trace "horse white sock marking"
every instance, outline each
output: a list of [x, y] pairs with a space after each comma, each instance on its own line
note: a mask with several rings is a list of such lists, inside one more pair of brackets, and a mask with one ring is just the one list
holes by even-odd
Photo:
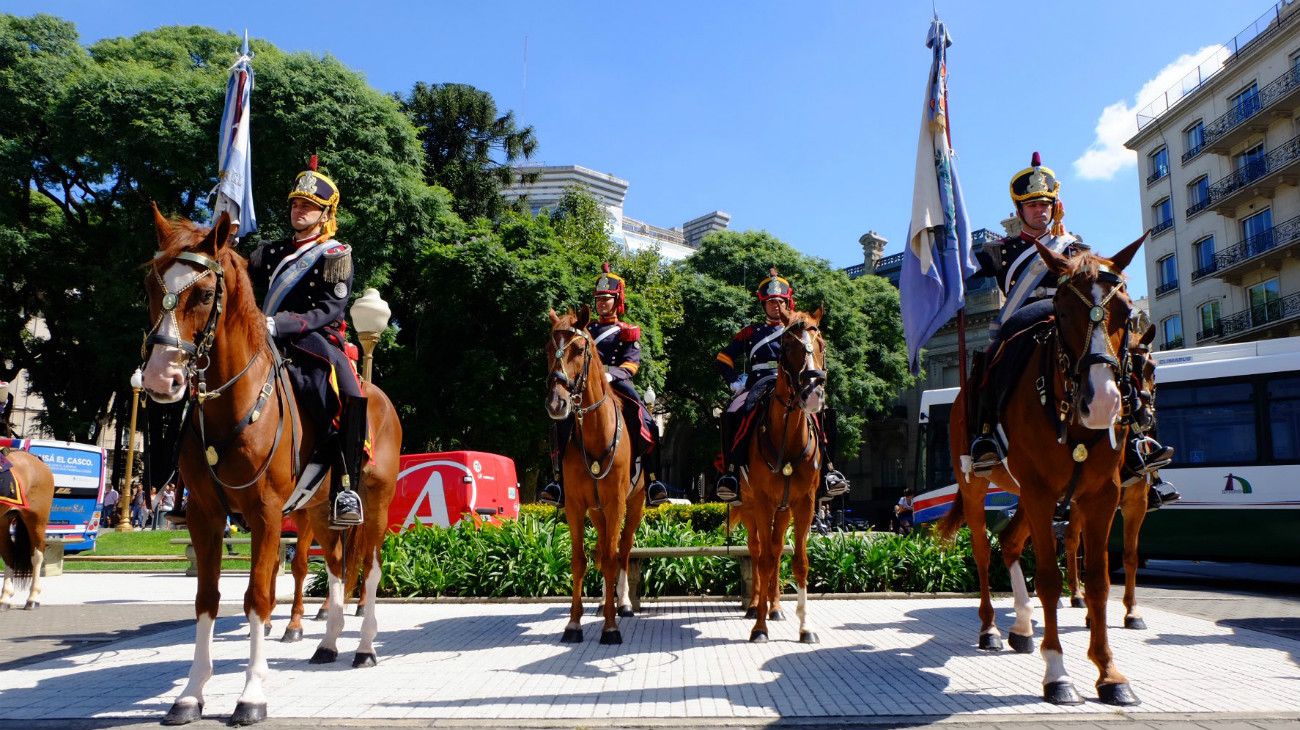
[[626, 570], [620, 569], [618, 581], [617, 606], [621, 608], [625, 607], [630, 608], [629, 593], [629, 582]]
[[344, 621], [343, 616], [344, 588], [342, 579], [327, 570], [327, 580], [328, 588], [326, 632], [317, 648], [337, 651], [337, 640], [343, 628]]
[[211, 654], [215, 618], [205, 613], [197, 616], [195, 631], [195, 648], [193, 660], [187, 683], [176, 701], [176, 705], [198, 705], [202, 703], [203, 688], [212, 675], [213, 665]]
[[800, 630], [801, 634], [807, 629], [806, 612], [807, 592], [806, 585], [797, 586], [797, 602], [796, 613], [800, 622]]
[[1033, 610], [1023, 571], [1018, 560], [1009, 567], [1010, 581], [1013, 592], [1016, 618], [1009, 632], [1023, 636], [1032, 636], [1033, 632], [1032, 623]]
[[255, 611], [251, 611], [247, 614], [250, 630], [250, 651], [246, 674], [246, 681], [244, 689], [237, 702], [258, 705], [266, 705], [266, 699], [263, 684], [268, 671], [268, 666], [265, 649], [265, 640], [263, 628], [264, 620]]
[[6, 565], [4, 578], [3, 587], [0, 591], [0, 605], [7, 605], [14, 592], [14, 571]]
[[1060, 651], [1050, 650], [1043, 650], [1042, 654], [1046, 665], [1046, 669], [1043, 682], [1044, 685], [1056, 682], [1064, 681], [1069, 682], [1070, 678], [1064, 667], [1063, 656]]
[[38, 600], [41, 593], [41, 574], [44, 560], [43, 551], [38, 548], [33, 548], [32, 559], [32, 572], [31, 583], [27, 600], [29, 604]]
[[361, 639], [356, 653], [374, 653], [373, 641], [377, 634], [376, 602], [377, 586], [380, 580], [381, 568], [377, 553], [372, 559], [371, 564], [364, 587], [363, 594], [365, 605], [365, 611], [361, 628]]

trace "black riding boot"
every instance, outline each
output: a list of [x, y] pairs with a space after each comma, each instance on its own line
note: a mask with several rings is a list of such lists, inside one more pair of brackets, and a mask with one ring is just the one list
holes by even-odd
[[[552, 480], [539, 489], [537, 500], [539, 504], [560, 508], [564, 506], [563, 472], [562, 462], [564, 449], [567, 444], [568, 430], [561, 427], [565, 424], [552, 424], [551, 433], [551, 458]], [[559, 433], [563, 430], [564, 434]]]
[[1172, 460], [1175, 448], [1162, 445], [1149, 433], [1139, 434], [1131, 432], [1126, 445], [1124, 462], [1122, 468], [1122, 486], [1128, 486], [1168, 465]]
[[1165, 505], [1180, 500], [1181, 496], [1172, 483], [1164, 480], [1158, 472], [1151, 475], [1149, 484], [1147, 512], [1153, 511]]
[[980, 388], [978, 395], [977, 419], [973, 425], [976, 434], [970, 447], [970, 456], [972, 460], [972, 470], [976, 477], [988, 478], [992, 472], [1005, 458], [1004, 450], [995, 432], [997, 423], [996, 400], [991, 388]]
[[362, 502], [356, 490], [359, 486], [362, 467], [365, 457], [364, 447], [367, 434], [367, 401], [366, 397], [344, 396], [344, 403], [341, 428], [338, 438], [340, 462], [333, 471], [331, 482], [331, 529], [343, 529], [362, 524], [363, 520]]
[[648, 506], [653, 507], [666, 502], [669, 498], [667, 486], [659, 478], [661, 467], [660, 451], [657, 446], [650, 453], [645, 454], [642, 458], [648, 469], [648, 481], [646, 487], [646, 502]]

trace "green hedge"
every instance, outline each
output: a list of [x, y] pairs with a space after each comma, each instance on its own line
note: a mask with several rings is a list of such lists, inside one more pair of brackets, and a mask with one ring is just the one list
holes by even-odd
[[[474, 528], [467, 520], [450, 528], [416, 528], [388, 537], [382, 549], [383, 573], [379, 588], [380, 596], [542, 597], [570, 595], [570, 531], [551, 508], [528, 505], [521, 510], [520, 518], [496, 527]], [[913, 592], [978, 591], [978, 579], [971, 554], [969, 532], [963, 529], [954, 543], [944, 544], [921, 532], [905, 537], [888, 533], [834, 533], [826, 537], [815, 533], [809, 541], [810, 591], [843, 593], [891, 591]], [[726, 557], [648, 559], [643, 566], [642, 596], [651, 597], [675, 595], [737, 595], [742, 590], [737, 560]], [[648, 547], [726, 544], [725, 506], [707, 505], [668, 505], [649, 511], [636, 536], [636, 546]], [[589, 559], [583, 588], [586, 596], [601, 596], [601, 574], [594, 556], [595, 529], [588, 525], [583, 533]], [[1000, 557], [995, 536], [991, 580], [994, 590], [1009, 591], [1008, 575]], [[1023, 560], [1032, 591], [1033, 557], [1029, 552]], [[782, 562], [783, 584], [792, 584], [789, 559]], [[312, 580], [311, 595], [324, 594], [324, 580]], [[745, 544], [743, 527], [730, 536], [732, 544]]]

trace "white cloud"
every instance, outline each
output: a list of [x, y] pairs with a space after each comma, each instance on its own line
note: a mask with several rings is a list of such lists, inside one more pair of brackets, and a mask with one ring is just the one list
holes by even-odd
[[1227, 56], [1226, 48], [1219, 45], [1205, 47], [1192, 54], [1185, 54], [1166, 66], [1153, 78], [1145, 83], [1137, 93], [1133, 105], [1123, 100], [1107, 105], [1102, 111], [1095, 129], [1096, 138], [1086, 151], [1073, 163], [1075, 172], [1083, 179], [1098, 180], [1110, 180], [1122, 169], [1135, 165], [1137, 155], [1123, 146], [1137, 131], [1136, 113], [1154, 102], [1162, 111], [1164, 102], [1161, 98], [1168, 92], [1168, 103], [1172, 104], [1183, 93], [1195, 86], [1196, 76], [1188, 77], [1199, 65], [1205, 64], [1201, 71], [1202, 77], [1217, 69]]

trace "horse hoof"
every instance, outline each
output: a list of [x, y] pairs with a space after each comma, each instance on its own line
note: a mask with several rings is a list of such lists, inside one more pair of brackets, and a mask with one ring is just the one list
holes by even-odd
[[767, 643], [768, 639], [767, 632], [756, 629], [751, 632], [751, 635], [749, 641], [752, 643]]
[[354, 615], [360, 617], [365, 615], [365, 606], [361, 604], [357, 604]]
[[1025, 654], [1032, 653], [1034, 649], [1033, 636], [1023, 636], [1013, 633], [1008, 633], [1008, 642], [1015, 653]]
[[1005, 647], [999, 634], [987, 633], [979, 636], [978, 649], [985, 651], [1000, 651]]
[[619, 629], [603, 630], [599, 642], [601, 645], [615, 645], [622, 644], [622, 638]]
[[1146, 630], [1147, 626], [1141, 617], [1133, 616], [1126, 616], [1124, 622], [1124, 628], [1136, 630]]
[[1072, 608], [1085, 608], [1086, 604], [1083, 598], [1076, 596], [1072, 596], [1070, 600], [1070, 604]]
[[1078, 705], [1083, 703], [1083, 699], [1077, 692], [1070, 681], [1064, 680], [1049, 683], [1044, 685], [1044, 700], [1054, 705]]
[[581, 643], [583, 640], [583, 634], [581, 628], [577, 629], [566, 629], [563, 634], [561, 640], [562, 643]]
[[162, 719], [161, 724], [165, 726], [174, 726], [187, 724], [202, 718], [203, 703], [191, 704], [183, 704], [178, 702], [173, 704], [164, 718]]
[[819, 644], [819, 637], [815, 632], [804, 630], [800, 632], [799, 642], [806, 644]]
[[769, 613], [768, 620], [771, 621], [784, 621], [784, 615], [782, 611], [778, 610], [774, 610]]
[[229, 724], [233, 726], [244, 726], [258, 723], [266, 719], [266, 703], [238, 702], [234, 712], [230, 717]]
[[354, 657], [352, 664], [352, 668], [372, 667], [377, 665], [377, 659], [375, 654], [370, 652], [357, 652]]
[[324, 621], [327, 617], [327, 611], [326, 606], [322, 605], [316, 614], [313, 620], [319, 621]]
[[757, 609], [753, 607], [749, 607], [746, 612], [744, 618], [752, 620], [757, 618]]
[[29, 600], [24, 607], [25, 610], [33, 610], [38, 609], [40, 605], [39, 601], [33, 601]]
[[633, 609], [629, 607], [623, 606], [619, 606], [617, 614], [620, 618], [627, 618], [634, 617], [635, 613]]
[[282, 643], [294, 643], [303, 639], [303, 632], [302, 628], [287, 628], [281, 640]]
[[338, 654], [337, 650], [319, 647], [310, 659], [308, 663], [315, 664], [323, 664], [332, 663], [337, 660]]
[[1139, 705], [1140, 701], [1132, 690], [1128, 683], [1115, 683], [1098, 685], [1099, 700], [1105, 704], [1119, 706], [1132, 706]]

